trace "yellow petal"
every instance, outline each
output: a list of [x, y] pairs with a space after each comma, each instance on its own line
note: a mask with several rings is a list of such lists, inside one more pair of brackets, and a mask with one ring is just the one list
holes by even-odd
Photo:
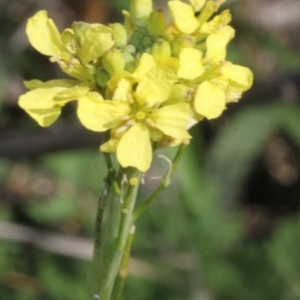
[[151, 120], [156, 128], [160, 129], [163, 133], [176, 139], [190, 139], [191, 137], [186, 129], [190, 116], [190, 105], [185, 103], [177, 103], [179, 104], [169, 105], [165, 106], [154, 111], [151, 115]]
[[45, 55], [52, 56], [56, 56], [60, 54], [66, 50], [63, 44], [58, 30], [54, 23], [51, 19], [47, 17], [47, 12], [43, 10], [37, 13], [31, 18], [29, 19], [27, 24], [26, 31], [29, 40], [32, 46], [41, 53]]
[[89, 92], [89, 87], [87, 86], [75, 86], [73, 87], [72, 87], [65, 89], [57, 94], [54, 98], [55, 102], [62, 104], [66, 104], [66, 103], [84, 96]]
[[190, 2], [192, 6], [193, 7], [195, 12], [199, 12], [203, 7], [206, 2], [206, 0], [190, 0]]
[[171, 91], [172, 85], [176, 82], [177, 78], [176, 74], [169, 68], [164, 66], [158, 66], [153, 68], [144, 76], [139, 84], [138, 84], [135, 95], [140, 105], [145, 105], [151, 107], [157, 103], [161, 103], [167, 100]]
[[78, 84], [80, 82], [76, 80], [60, 79], [56, 80], [52, 80], [45, 82], [43, 82], [39, 80], [33, 79], [35, 80], [25, 81], [24, 80], [24, 85], [25, 85], [27, 89], [31, 90], [39, 88], [61, 87], [66, 87], [66, 88], [74, 86]]
[[226, 63], [225, 65], [221, 67], [221, 74], [226, 77], [229, 81], [229, 85], [237, 89], [241, 92], [243, 92], [247, 90], [252, 86], [253, 80], [253, 74], [250, 69], [242, 66], [236, 65], [230, 63]]
[[118, 103], [108, 100], [100, 100], [99, 97], [84, 96], [78, 99], [78, 103], [77, 114], [79, 119], [84, 126], [90, 130], [100, 132], [105, 131], [109, 129], [118, 125], [121, 121], [120, 116], [125, 115], [129, 113], [129, 107], [126, 105]]
[[177, 72], [179, 68], [179, 62], [178, 58], [173, 57], [164, 55], [156, 55], [155, 54], [154, 59], [157, 65], [162, 65], [166, 66], [170, 68], [175, 72]]
[[57, 93], [58, 93], [66, 88], [60, 87], [54, 88], [40, 88], [30, 91], [23, 95], [19, 99], [19, 106], [27, 112], [40, 126], [45, 127], [49, 126], [56, 121], [60, 114], [61, 108], [59, 104], [55, 103], [53, 99]]
[[144, 53], [141, 57], [139, 64], [135, 71], [134, 70], [133, 76], [139, 80], [141, 80], [144, 75], [154, 67], [156, 66], [156, 63], [152, 55], [148, 54], [149, 53]]
[[171, 16], [172, 21], [174, 22], [176, 26], [181, 32], [189, 34], [194, 32], [199, 26], [200, 24], [194, 14], [193, 8], [189, 5], [180, 1], [168, 1], [168, 4]]
[[116, 152], [119, 141], [119, 140], [111, 138], [111, 139], [100, 146], [100, 151], [105, 152]]
[[143, 172], [146, 172], [149, 168], [151, 164], [152, 158], [152, 149], [150, 139], [150, 135], [148, 129], [143, 125], [139, 123], [135, 123], [129, 130], [125, 132], [120, 141], [117, 148], [117, 158], [122, 167], [126, 167], [130, 166], [138, 169]]
[[232, 38], [233, 38], [235, 33], [234, 29], [230, 26], [224, 26], [219, 30], [215, 33], [210, 34], [207, 39], [206, 44], [207, 48], [206, 57], [209, 61], [213, 62], [217, 62], [225, 60], [226, 54], [226, 49], [227, 45]]
[[84, 65], [100, 57], [108, 50], [113, 46], [114, 42], [112, 38], [112, 29], [105, 26], [98, 24], [100, 25], [94, 26], [90, 26], [85, 29], [82, 34], [81, 39], [81, 46], [78, 50], [78, 54], [81, 61]]
[[107, 82], [107, 86], [108, 86], [110, 90], [115, 91], [118, 87], [120, 80], [125, 79], [127, 81], [131, 82], [131, 84], [133, 84], [137, 81], [136, 80], [132, 75], [132, 74], [126, 71], [124, 71], [115, 75]]
[[225, 108], [226, 103], [226, 99], [224, 90], [217, 85], [207, 81], [201, 83], [197, 90], [195, 98], [194, 106], [197, 112], [208, 119], [216, 118], [221, 115]]
[[123, 78], [119, 81], [118, 85], [117, 89], [116, 89], [114, 94], [112, 100], [119, 102], [127, 102], [128, 100], [128, 95], [131, 91], [132, 90], [132, 86], [131, 82]]
[[180, 65], [177, 75], [181, 78], [185, 79], [192, 80], [198, 77], [204, 73], [204, 69], [202, 63], [202, 54], [199, 50], [191, 48], [183, 48], [180, 53], [179, 55]]
[[194, 88], [192, 88], [183, 84], [177, 83], [172, 86], [171, 92], [169, 96], [169, 99], [163, 104], [166, 105], [180, 103], [186, 103], [191, 102], [192, 98], [193, 99], [195, 92]]

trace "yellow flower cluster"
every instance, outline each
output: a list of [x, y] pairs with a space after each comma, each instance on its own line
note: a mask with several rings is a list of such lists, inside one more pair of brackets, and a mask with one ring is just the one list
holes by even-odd
[[90, 130], [101, 132], [110, 130], [110, 139], [99, 148], [104, 152], [116, 152], [119, 163], [124, 167], [132, 166], [144, 172], [148, 170], [151, 164], [153, 150], [157, 147], [187, 143], [191, 137], [187, 130], [192, 126], [204, 118], [210, 119], [217, 118], [226, 108], [227, 103], [237, 101], [243, 92], [251, 87], [253, 79], [252, 73], [248, 68], [226, 61], [226, 46], [234, 36], [234, 29], [230, 26], [231, 16], [228, 10], [215, 14], [224, 0], [209, 1], [203, 0], [190, 0], [190, 4], [176, 0], [168, 2], [170, 23], [162, 10], [153, 10], [152, 0], [130, 0], [130, 12], [122, 11], [125, 19], [124, 25], [118, 23], [105, 26], [101, 24], [74, 23], [60, 34], [54, 23], [47, 15], [47, 11], [41, 11], [29, 19], [26, 30], [31, 45], [42, 54], [49, 56], [52, 62], [57, 62], [62, 71], [75, 79], [50, 80], [45, 83], [35, 79], [24, 83], [30, 91], [20, 97], [19, 105], [42, 126], [50, 126], [59, 116], [62, 108], [67, 102], [78, 100], [77, 115], [82, 124]]

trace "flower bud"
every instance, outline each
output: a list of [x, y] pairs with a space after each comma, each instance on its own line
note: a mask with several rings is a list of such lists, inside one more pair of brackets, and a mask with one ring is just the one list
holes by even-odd
[[107, 81], [111, 78], [110, 77], [106, 70], [102, 67], [99, 67], [96, 72], [96, 81], [99, 86], [103, 88], [107, 87], [106, 86]]
[[90, 25], [88, 23], [82, 22], [73, 22], [72, 27], [73, 30], [75, 35], [75, 39], [79, 46], [80, 44], [81, 46], [81, 39], [84, 32]]
[[125, 66], [125, 60], [124, 56], [121, 51], [116, 48], [113, 48], [109, 50], [105, 52], [105, 53], [103, 56], [103, 60], [102, 60], [104, 68], [108, 72], [111, 77], [118, 73], [122, 72], [124, 70]]
[[147, 29], [151, 37], [158, 37], [162, 35], [166, 26], [166, 19], [164, 11], [160, 9], [161, 10], [155, 10], [151, 12], [147, 21]]
[[112, 36], [116, 46], [119, 47], [125, 46], [127, 43], [127, 34], [126, 30], [123, 25], [122, 25], [119, 23], [114, 23], [116, 24], [111, 24], [110, 26], [112, 29]]
[[170, 24], [169, 25], [165, 27], [164, 31], [163, 36], [166, 40], [170, 42], [174, 39], [176, 35], [180, 34], [180, 31], [176, 28], [175, 24], [172, 23]]
[[195, 45], [196, 39], [194, 36], [185, 34], [180, 34], [175, 37], [171, 44], [172, 52], [173, 56], [178, 57], [180, 52], [183, 48], [193, 48]]
[[171, 56], [171, 48], [170, 44], [166, 41], [160, 38], [158, 38], [156, 42], [152, 45], [151, 52], [152, 55], [162, 55]]
[[[130, 42], [136, 49], [139, 52], [144, 52], [146, 48], [150, 47], [151, 45], [151, 39], [148, 33], [145, 29], [138, 29], [136, 30], [135, 30], [131, 37]], [[147, 37], [148, 39], [148, 45], [145, 45], [145, 40], [147, 43]]]
[[130, 0], [130, 16], [132, 21], [135, 26], [140, 27], [145, 27], [147, 23], [147, 19], [153, 8], [152, 0]]
[[133, 59], [133, 60], [127, 63], [125, 68], [128, 72], [133, 73], [138, 66], [139, 65], [139, 61], [137, 59]]

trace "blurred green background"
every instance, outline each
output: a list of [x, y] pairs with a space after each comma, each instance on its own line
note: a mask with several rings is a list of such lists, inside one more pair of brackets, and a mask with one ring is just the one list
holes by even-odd
[[[130, 272], [123, 299], [152, 300], [295, 300], [300, 299], [300, 100], [300, 0], [228, 0], [224, 6], [231, 8], [236, 35], [229, 48], [228, 59], [251, 68], [255, 74], [255, 83], [251, 91], [247, 92], [238, 104], [230, 105], [222, 117], [211, 122], [204, 121], [192, 130], [193, 139], [170, 186], [137, 223], [137, 231], [133, 247]], [[101, 135], [87, 131], [78, 123], [73, 104], [66, 106], [60, 119], [50, 128], [41, 128], [17, 106], [18, 96], [26, 91], [21, 81], [35, 78], [46, 80], [62, 76], [57, 66], [31, 48], [25, 34], [26, 20], [38, 11], [45, 8], [61, 30], [69, 26], [74, 19], [92, 22], [122, 22], [120, 10], [129, 8], [126, 0], [1, 0], [0, 5], [0, 262], [0, 299], [27, 300], [35, 299], [52, 300], [86, 300], [92, 249], [93, 224], [95, 219], [96, 201], [101, 192], [102, 180], [106, 173], [104, 161], [98, 147], [101, 142]], [[139, 199], [143, 200], [158, 183], [153, 177], [160, 176], [168, 166], [166, 162], [156, 155], [153, 167], [145, 176], [145, 183], [140, 190]], [[173, 149], [160, 152], [172, 158]], [[156, 1], [157, 8], [164, 6], [167, 1]]]

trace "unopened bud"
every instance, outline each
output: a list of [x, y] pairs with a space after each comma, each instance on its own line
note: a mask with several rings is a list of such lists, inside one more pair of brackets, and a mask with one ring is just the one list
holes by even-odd
[[[136, 48], [138, 52], [142, 52], [146, 50], [145, 49], [151, 46], [151, 38], [148, 33], [147, 30], [143, 29], [139, 29], [135, 30], [131, 37], [130, 42]], [[148, 45], [147, 43], [148, 41]]]
[[152, 45], [151, 52], [152, 55], [162, 55], [171, 56], [171, 48], [170, 44], [166, 41], [162, 39], [158, 38], [156, 42]]
[[185, 34], [180, 34], [175, 37], [171, 44], [172, 52], [173, 56], [178, 57], [180, 52], [183, 48], [193, 48], [195, 45], [196, 39], [194, 36]]
[[105, 53], [103, 56], [103, 65], [105, 69], [109, 74], [111, 77], [118, 73], [122, 72], [124, 70], [125, 66], [125, 60], [124, 56], [121, 51], [116, 48], [113, 48], [109, 50], [105, 52]]
[[112, 27], [112, 36], [116, 46], [119, 47], [125, 46], [127, 43], [127, 34], [126, 30], [123, 25], [122, 25], [119, 23], [115, 23], [110, 25], [111, 29]]
[[83, 22], [73, 22], [72, 26], [72, 30], [73, 29], [76, 41], [79, 44], [77, 45], [81, 45], [81, 40], [83, 33], [90, 25], [90, 24]]
[[106, 70], [102, 67], [99, 67], [96, 72], [96, 81], [99, 86], [103, 88], [107, 87], [106, 86], [107, 81], [111, 78], [110, 77]]
[[147, 19], [153, 9], [153, 5], [152, 0], [130, 0], [130, 16], [132, 21], [135, 26], [140, 27], [145, 27], [147, 23]]
[[174, 38], [179, 34], [180, 34], [180, 31], [176, 28], [175, 24], [172, 23], [170, 24], [169, 25], [165, 27], [164, 31], [163, 36], [166, 40], [170, 42], [173, 41]]
[[133, 73], [138, 66], [139, 65], [139, 61], [136, 59], [133, 60], [127, 63], [125, 68], [128, 72]]
[[147, 21], [147, 29], [149, 33], [152, 37], [158, 37], [162, 35], [166, 26], [166, 19], [164, 11], [160, 9], [161, 10], [155, 10], [151, 12]]

